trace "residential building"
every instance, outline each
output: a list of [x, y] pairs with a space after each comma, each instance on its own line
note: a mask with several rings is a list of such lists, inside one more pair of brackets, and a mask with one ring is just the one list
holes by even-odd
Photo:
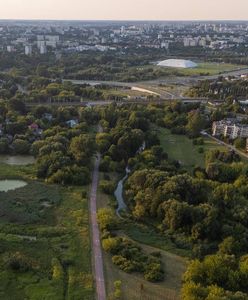
[[224, 120], [213, 122], [212, 129], [212, 135], [215, 136], [222, 136], [227, 137], [233, 140], [239, 137], [244, 138], [248, 138], [248, 125], [246, 125], [238, 123], [236, 119], [226, 119]]
[[25, 55], [32, 55], [32, 46], [30, 45], [25, 45]]

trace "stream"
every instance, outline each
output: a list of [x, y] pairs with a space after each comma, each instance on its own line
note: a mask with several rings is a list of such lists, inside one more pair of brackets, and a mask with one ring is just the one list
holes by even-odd
[[[121, 217], [120, 212], [127, 209], [127, 206], [124, 200], [123, 195], [123, 190], [124, 184], [128, 177], [131, 172], [130, 168], [127, 166], [125, 171], [125, 176], [119, 181], [116, 189], [114, 193], [114, 195], [117, 201], [118, 206], [116, 210], [116, 214], [120, 219]], [[144, 151], [146, 147], [146, 145], [144, 141], [143, 143], [138, 150], [137, 153], [138, 154]]]

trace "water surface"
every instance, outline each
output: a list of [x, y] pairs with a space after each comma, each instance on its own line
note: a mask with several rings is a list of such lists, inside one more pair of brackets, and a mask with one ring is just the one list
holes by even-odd
[[14, 190], [25, 186], [28, 184], [24, 181], [20, 180], [0, 180], [0, 192], [6, 192], [12, 190]]

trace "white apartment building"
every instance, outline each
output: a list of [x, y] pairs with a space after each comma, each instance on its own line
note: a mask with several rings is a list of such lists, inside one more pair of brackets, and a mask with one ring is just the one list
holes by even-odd
[[238, 121], [237, 120], [231, 119], [226, 119], [228, 120], [224, 120], [213, 122], [212, 129], [212, 135], [215, 136], [221, 136], [228, 137], [233, 140], [239, 137], [244, 138], [248, 138], [248, 125], [238, 124], [240, 123], [234, 123]]

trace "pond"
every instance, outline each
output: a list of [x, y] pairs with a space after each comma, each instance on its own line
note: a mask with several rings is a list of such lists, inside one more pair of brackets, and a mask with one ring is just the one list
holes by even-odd
[[23, 187], [27, 185], [27, 183], [21, 180], [0, 180], [0, 192], [6, 192], [8, 191], [17, 189]]
[[2, 163], [10, 165], [26, 165], [33, 164], [35, 162], [35, 158], [33, 156], [27, 155], [18, 155], [14, 156], [6, 155], [0, 155], [0, 163]]

